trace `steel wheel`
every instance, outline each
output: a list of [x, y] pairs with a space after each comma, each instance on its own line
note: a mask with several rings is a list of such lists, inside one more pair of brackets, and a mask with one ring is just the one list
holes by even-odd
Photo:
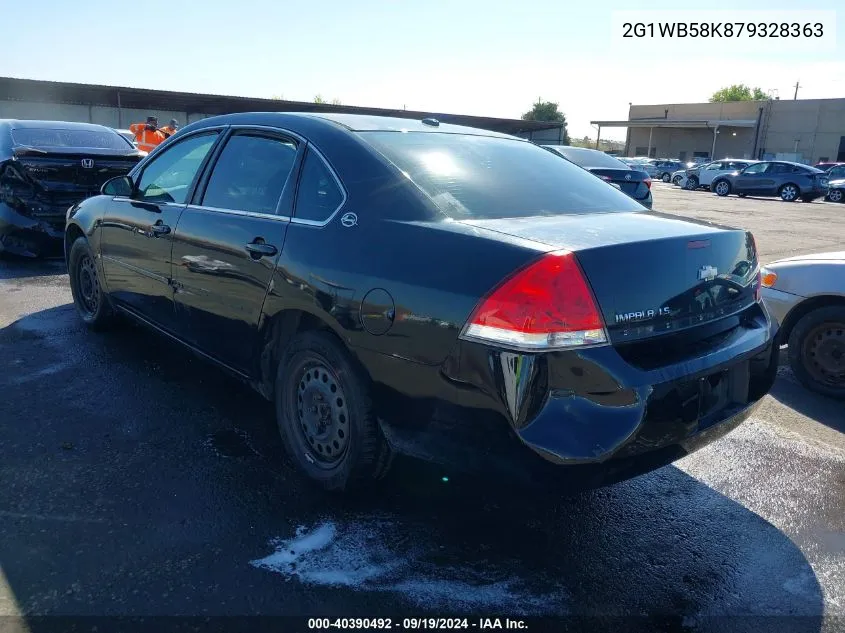
[[664, 173], [661, 178], [661, 180], [665, 183], [669, 183], [671, 178], [670, 174], [666, 173]]
[[80, 307], [85, 310], [90, 318], [94, 318], [96, 315], [100, 306], [102, 292], [94, 263], [90, 255], [86, 254], [79, 259], [77, 267], [77, 280], [79, 291], [79, 297]]
[[349, 442], [349, 415], [346, 397], [334, 372], [321, 363], [312, 360], [301, 364], [297, 372], [296, 399], [298, 429], [309, 451], [312, 463], [325, 468], [332, 468], [342, 460], [348, 448]]
[[811, 331], [805, 339], [801, 350], [801, 354], [806, 368], [812, 378], [823, 385], [839, 388], [845, 387], [845, 322], [828, 322], [821, 324]]
[[714, 189], [715, 193], [720, 196], [725, 196], [729, 194], [730, 190], [730, 185], [725, 181], [719, 181], [716, 185]]
[[791, 184], [787, 184], [782, 186], [779, 193], [782, 200], [790, 202], [794, 201], [798, 196], [799, 192], [797, 186]]
[[840, 189], [831, 189], [828, 194], [828, 199], [833, 202], [841, 203], [843, 200], [843, 191]]

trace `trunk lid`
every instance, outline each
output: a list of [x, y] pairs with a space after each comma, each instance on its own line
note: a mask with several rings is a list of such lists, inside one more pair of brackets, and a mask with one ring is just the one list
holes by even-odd
[[650, 177], [645, 171], [626, 169], [587, 167], [590, 172], [611, 183], [618, 185], [623, 192], [637, 199], [645, 198], [649, 194], [649, 189], [645, 182]]
[[753, 236], [745, 231], [643, 212], [639, 213], [617, 213], [464, 221], [470, 225], [546, 244], [553, 250], [573, 250], [593, 291], [613, 343], [635, 341], [710, 324], [736, 314], [754, 303], [754, 286], [758, 265]]

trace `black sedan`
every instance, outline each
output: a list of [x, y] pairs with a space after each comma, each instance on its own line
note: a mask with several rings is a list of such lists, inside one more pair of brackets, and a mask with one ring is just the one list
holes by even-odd
[[710, 190], [721, 196], [732, 194], [744, 196], [780, 197], [783, 201], [792, 202], [800, 198], [803, 202], [811, 202], [828, 194], [828, 175], [819, 169], [798, 163], [783, 161], [765, 161], [752, 164], [737, 172], [718, 176], [711, 182]]
[[648, 208], [652, 208], [653, 200], [651, 190], [651, 179], [646, 171], [637, 169], [601, 151], [579, 147], [546, 145], [545, 148], [559, 155], [589, 171], [605, 181], [619, 189]]
[[0, 251], [27, 257], [61, 254], [66, 212], [71, 205], [89, 196], [98, 194], [103, 183], [116, 176], [126, 174], [144, 156], [132, 144], [114, 130], [105, 126], [54, 121], [30, 121], [0, 120]]
[[107, 182], [101, 194], [68, 210], [65, 248], [74, 302], [81, 319], [94, 330], [111, 324], [117, 314], [130, 316], [227, 370], [275, 403], [277, 422], [292, 462], [326, 489], [355, 488], [385, 475], [396, 452], [421, 458], [451, 470], [541, 485], [601, 485], [663, 466], [726, 432], [748, 417], [773, 382], [777, 366], [776, 327], [761, 304], [758, 257], [751, 233], [655, 214], [584, 170], [528, 141], [486, 131], [424, 121], [351, 115], [266, 113], [219, 116], [189, 125], [150, 154], [129, 175]]

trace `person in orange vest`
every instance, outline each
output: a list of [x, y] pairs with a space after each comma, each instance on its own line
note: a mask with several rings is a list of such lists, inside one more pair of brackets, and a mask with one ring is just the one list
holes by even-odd
[[143, 151], [150, 152], [167, 137], [158, 127], [158, 119], [154, 116], [148, 116], [146, 123], [136, 123], [129, 126], [130, 131], [134, 134], [139, 149]]
[[160, 129], [164, 133], [166, 138], [168, 138], [177, 132], [179, 128], [178, 121], [175, 119], [171, 119], [168, 125]]

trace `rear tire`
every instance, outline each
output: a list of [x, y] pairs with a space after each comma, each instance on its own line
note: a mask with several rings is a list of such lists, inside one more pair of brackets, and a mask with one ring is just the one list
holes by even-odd
[[113, 323], [115, 315], [107, 295], [103, 289], [99, 276], [94, 253], [85, 237], [78, 237], [71, 246], [68, 258], [68, 270], [73, 301], [78, 314], [87, 327], [93, 330], [100, 330], [105, 329]]
[[779, 187], [778, 194], [781, 199], [786, 202], [794, 202], [798, 198], [800, 194], [800, 190], [798, 186], [792, 183], [787, 183]]
[[838, 399], [845, 399], [845, 307], [827, 307], [813, 310], [801, 318], [795, 325], [790, 334], [788, 342], [790, 364], [796, 377], [807, 389], [826, 396]]
[[713, 191], [720, 197], [724, 197], [730, 194], [731, 190], [731, 187], [729, 182], [725, 180], [717, 180], [712, 186]]
[[391, 449], [383, 435], [373, 409], [368, 378], [336, 337], [327, 332], [311, 331], [296, 336], [286, 348], [279, 363], [275, 384], [275, 400], [277, 421], [288, 455], [297, 468], [325, 490], [338, 491], [366, 488], [387, 473], [392, 461]]
[[694, 176], [692, 176], [687, 179], [686, 188], [688, 190], [695, 190], [699, 188], [699, 179]]

